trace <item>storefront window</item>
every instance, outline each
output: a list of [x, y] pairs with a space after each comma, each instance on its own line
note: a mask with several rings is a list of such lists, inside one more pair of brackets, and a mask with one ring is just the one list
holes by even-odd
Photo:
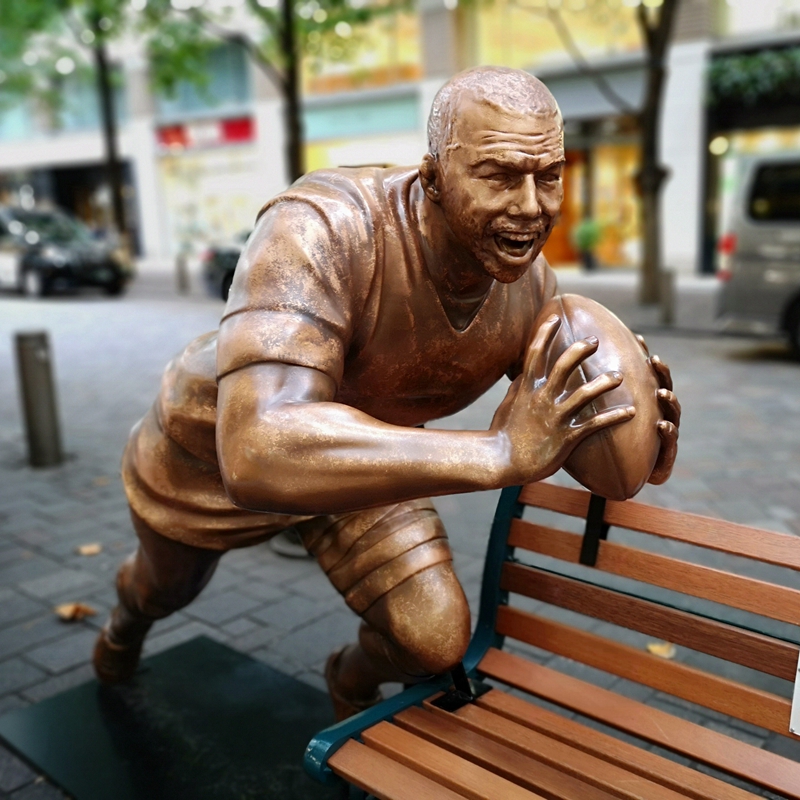
[[[62, 79], [60, 92], [61, 102], [56, 115], [57, 128], [68, 132], [98, 129], [101, 125], [100, 100], [96, 76], [90, 72], [77, 72]], [[120, 71], [115, 69], [112, 78], [112, 92], [117, 124], [127, 120], [127, 105], [125, 101], [125, 91]]]
[[157, 98], [158, 115], [161, 120], [184, 119], [206, 115], [211, 112], [216, 116], [229, 115], [240, 112], [247, 107], [251, 96], [248, 57], [241, 45], [227, 44], [215, 49], [210, 53], [207, 68], [208, 84], [201, 87], [187, 81], [179, 82], [173, 95], [162, 95]]
[[166, 221], [175, 250], [228, 241], [242, 232], [251, 230], [258, 211], [265, 199], [259, 176], [258, 153], [254, 147], [246, 146], [226, 147], [162, 156], [159, 160], [159, 176], [166, 201], [167, 217]]
[[35, 128], [33, 120], [33, 116], [28, 105], [21, 102], [12, 106], [3, 106], [0, 110], [0, 141], [6, 141], [24, 139], [30, 136], [32, 132]]
[[603, 234], [597, 254], [601, 263], [614, 266], [631, 266], [639, 263], [641, 246], [638, 197], [634, 180], [639, 164], [639, 147], [631, 144], [606, 144], [595, 147], [595, 175], [594, 216], [603, 225]]
[[593, 141], [586, 150], [567, 150], [564, 177], [564, 199], [559, 222], [545, 248], [544, 253], [549, 262], [555, 266], [574, 265], [581, 259], [573, 241], [574, 230], [582, 221], [591, 220], [597, 223], [601, 236], [593, 252], [598, 266], [613, 267], [634, 267], [640, 262], [641, 238], [639, 202], [635, 184], [635, 175], [639, 162], [639, 147], [634, 143]]

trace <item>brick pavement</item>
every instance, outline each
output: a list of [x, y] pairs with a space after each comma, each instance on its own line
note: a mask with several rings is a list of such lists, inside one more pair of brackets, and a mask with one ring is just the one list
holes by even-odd
[[[144, 275], [125, 298], [114, 300], [90, 296], [29, 301], [0, 294], [0, 712], [36, 702], [91, 678], [89, 658], [92, 641], [114, 599], [112, 584], [115, 567], [134, 544], [118, 475], [118, 461], [128, 430], [153, 401], [163, 365], [193, 337], [216, 326], [222, 305], [195, 289], [189, 297], [176, 297], [169, 276]], [[658, 330], [656, 313], [635, 306], [633, 277], [624, 273], [589, 277], [573, 272], [561, 274], [562, 289], [594, 295], [636, 327], [647, 331], [650, 347], [671, 365], [684, 409], [680, 458], [672, 479], [665, 487], [646, 487], [643, 500], [800, 535], [800, 423], [799, 369], [778, 344], [715, 338], [706, 334], [713, 316], [713, 285], [696, 279], [684, 282], [679, 295], [677, 332]], [[322, 668], [330, 649], [354, 637], [358, 623], [312, 562], [278, 559], [265, 545], [228, 554], [198, 602], [154, 627], [145, 653], [154, 653], [203, 633], [318, 687], [323, 687]], [[58, 468], [37, 471], [27, 467], [12, 353], [12, 332], [43, 328], [51, 332], [67, 461]], [[451, 535], [458, 571], [472, 604], [477, 600], [485, 541], [496, 493], [439, 498], [436, 502]], [[626, 693], [657, 705], [678, 706], [685, 716], [760, 745], [776, 747], [776, 738], [765, 731], [693, 707], [635, 684], [618, 682]], [[0, 799], [45, 800], [63, 796], [8, 753], [0, 748]], [[505, 390], [497, 386], [466, 411], [440, 424], [450, 428], [486, 428]], [[55, 604], [77, 599], [98, 608], [99, 616], [69, 626], [57, 621], [51, 610]], [[615, 679], [588, 668], [568, 664], [574, 672], [602, 683]], [[104, 545], [100, 556], [80, 557], [75, 548], [90, 541]]]

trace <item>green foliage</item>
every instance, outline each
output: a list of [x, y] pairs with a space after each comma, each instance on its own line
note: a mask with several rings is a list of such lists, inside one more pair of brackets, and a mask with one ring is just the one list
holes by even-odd
[[118, 35], [125, 27], [129, 0], [26, 0], [22, 2], [0, 2], [0, 110], [22, 102], [37, 104], [54, 115], [62, 104], [62, 87], [65, 80], [89, 80], [93, 74], [91, 46], [99, 36], [104, 39]]
[[[281, 50], [282, 14], [279, 0], [244, 0], [243, 7], [226, 7], [201, 0], [149, 0], [139, 16], [138, 29], [147, 36], [152, 78], [157, 89], [170, 93], [184, 80], [201, 87], [208, 84], [205, 60], [214, 43], [222, 41], [237, 42], [247, 50], [248, 55], [276, 78], [286, 69], [286, 54]], [[352, 59], [364, 42], [364, 30], [372, 20], [413, 8], [414, 0], [292, 0], [297, 57], [309, 56], [319, 61], [346, 61]]]
[[710, 66], [707, 101], [709, 105], [742, 104], [749, 106], [772, 102], [800, 101], [800, 47], [790, 47], [779, 50], [767, 50], [746, 54], [721, 55], [714, 58]]
[[157, 88], [167, 95], [172, 96], [181, 82], [190, 82], [202, 89], [206, 88], [210, 77], [207, 72], [209, 52], [219, 46], [219, 40], [209, 35], [202, 25], [191, 19], [181, 20], [167, 19], [151, 31], [151, 35], [147, 39], [147, 53], [152, 67], [151, 75]]
[[597, 246], [602, 238], [603, 228], [602, 224], [597, 220], [586, 218], [573, 228], [572, 233], [572, 239], [575, 247], [580, 253], [588, 252], [592, 252]]

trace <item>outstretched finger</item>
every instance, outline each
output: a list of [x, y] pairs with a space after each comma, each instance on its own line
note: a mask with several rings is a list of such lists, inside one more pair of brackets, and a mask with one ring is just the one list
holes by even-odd
[[606, 392], [618, 387], [623, 382], [623, 374], [617, 371], [609, 371], [598, 376], [588, 383], [582, 385], [576, 389], [561, 402], [561, 407], [568, 416], [577, 416], [584, 407]]
[[668, 421], [664, 420], [658, 423], [658, 432], [661, 439], [661, 448], [655, 465], [648, 482], [655, 485], [663, 484], [670, 476], [676, 459], [679, 433], [677, 426]]
[[649, 360], [652, 367], [656, 375], [660, 387], [672, 391], [673, 389], [673, 382], [671, 376], [671, 372], [668, 366], [662, 361], [658, 355], [653, 355]]
[[637, 341], [643, 350], [646, 356], [650, 355], [649, 349], [643, 336], [639, 334], [634, 334]]
[[532, 341], [527, 350], [522, 373], [527, 381], [533, 383], [546, 376], [547, 357], [554, 339], [561, 325], [561, 319], [557, 314], [551, 314], [538, 328]]
[[663, 388], [658, 390], [657, 395], [659, 403], [664, 419], [672, 423], [677, 427], [679, 426], [681, 417], [681, 406], [676, 396], [672, 391]]
[[597, 351], [599, 344], [597, 337], [591, 336], [575, 342], [568, 347], [559, 357], [551, 370], [549, 378], [555, 391], [559, 394], [563, 392], [570, 377], [579, 364]]
[[628, 421], [635, 416], [637, 410], [632, 406], [624, 406], [598, 413], [583, 422], [574, 424], [573, 429], [576, 433], [575, 443], [578, 443], [592, 434], [599, 430]]

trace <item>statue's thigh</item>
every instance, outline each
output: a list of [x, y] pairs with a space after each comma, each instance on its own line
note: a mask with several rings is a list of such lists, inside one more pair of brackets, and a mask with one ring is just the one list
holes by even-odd
[[469, 640], [469, 609], [462, 589], [452, 567], [452, 554], [443, 525], [430, 500], [415, 500], [374, 509], [321, 518], [299, 526], [305, 545], [315, 556], [333, 584], [343, 595], [348, 605], [399, 650], [426, 672], [437, 672], [440, 664], [446, 662], [444, 670], [463, 655]]

